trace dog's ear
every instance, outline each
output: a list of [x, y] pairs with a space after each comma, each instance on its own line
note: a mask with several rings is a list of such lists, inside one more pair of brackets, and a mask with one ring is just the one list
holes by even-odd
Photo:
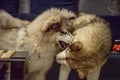
[[71, 26], [72, 27], [68, 27], [67, 30], [69, 32], [72, 34], [75, 30], [75, 27]]
[[26, 20], [21, 20], [17, 18], [14, 17], [8, 13], [3, 10], [0, 10], [0, 28], [8, 29], [12, 28], [16, 28], [25, 26], [29, 24], [30, 22]]
[[81, 43], [79, 42], [75, 42], [71, 44], [70, 47], [71, 51], [80, 51], [82, 47]]
[[76, 28], [79, 28], [87, 25], [94, 22], [96, 20], [96, 16], [92, 14], [93, 15], [82, 13], [80, 13], [77, 18], [73, 20], [73, 24], [74, 24]]
[[61, 28], [61, 20], [60, 16], [53, 16], [49, 18], [43, 23], [43, 25], [41, 27], [42, 32], [43, 31], [56, 30], [60, 30]]

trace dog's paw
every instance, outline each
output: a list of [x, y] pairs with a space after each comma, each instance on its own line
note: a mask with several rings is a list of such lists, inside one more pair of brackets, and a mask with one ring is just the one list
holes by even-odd
[[58, 31], [60, 29], [61, 25], [61, 17], [58, 15], [54, 16], [53, 16], [49, 18], [44, 22], [42, 27], [41, 28], [42, 31], [46, 31], [47, 29], [47, 31], [51, 30], [55, 30]]

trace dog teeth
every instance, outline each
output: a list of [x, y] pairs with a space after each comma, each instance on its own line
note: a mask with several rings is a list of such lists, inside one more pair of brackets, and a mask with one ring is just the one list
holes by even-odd
[[63, 41], [59, 41], [59, 43], [63, 49], [66, 49], [68, 47], [69, 43]]

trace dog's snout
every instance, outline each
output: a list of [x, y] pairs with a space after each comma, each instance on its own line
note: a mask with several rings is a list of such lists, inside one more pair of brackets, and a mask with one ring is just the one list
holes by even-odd
[[66, 51], [65, 50], [56, 55], [56, 59], [66, 59]]

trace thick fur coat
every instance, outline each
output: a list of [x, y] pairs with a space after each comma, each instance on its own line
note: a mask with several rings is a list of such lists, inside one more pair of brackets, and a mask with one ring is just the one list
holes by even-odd
[[26, 21], [21, 20], [13, 17], [7, 13], [6, 13], [2, 11], [0, 13], [0, 49], [7, 50], [28, 51], [28, 52], [25, 63], [25, 80], [45, 80], [45, 76], [47, 72], [51, 67], [54, 60], [55, 55], [61, 51], [61, 50], [56, 42], [56, 39], [58, 35], [64, 34], [64, 31], [68, 31], [73, 30], [68, 28], [72, 26], [73, 26], [70, 19], [76, 16], [75, 15], [75, 14], [66, 10], [55, 9], [51, 9], [44, 12], [40, 15], [34, 20], [32, 22]]
[[[59, 80], [67, 80], [69, 73], [71, 69], [69, 68], [76, 70], [80, 78], [83, 79], [86, 77], [87, 77], [87, 80], [97, 80], [99, 79], [99, 75], [101, 68], [106, 61], [108, 57], [111, 46], [111, 32], [109, 28], [109, 24], [104, 20], [94, 15], [86, 14], [82, 13], [81, 12], [77, 18], [73, 20], [73, 25], [74, 23], [75, 30], [73, 31], [71, 39], [72, 39], [70, 44], [64, 51], [59, 53], [56, 58], [58, 62], [62, 64], [62, 69], [64, 69], [64, 73], [60, 74]], [[66, 73], [65, 71], [66, 69]]]

